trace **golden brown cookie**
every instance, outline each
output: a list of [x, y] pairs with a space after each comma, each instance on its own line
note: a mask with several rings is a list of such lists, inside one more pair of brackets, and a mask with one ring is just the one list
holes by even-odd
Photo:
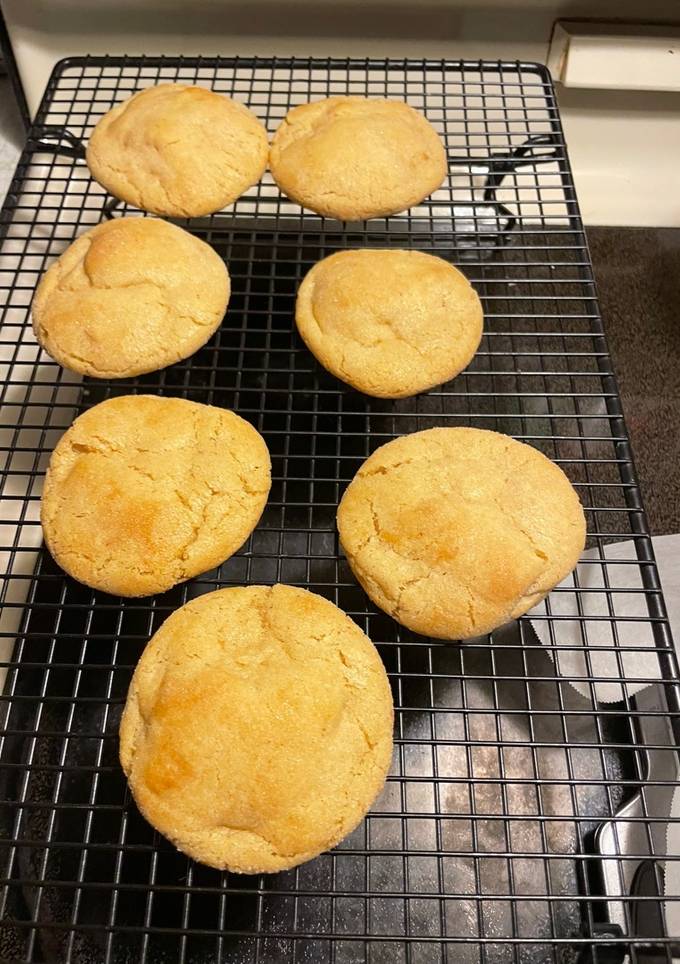
[[284, 194], [304, 207], [328, 217], [351, 221], [385, 216], [403, 211], [417, 204], [441, 186], [447, 172], [447, 157], [441, 138], [423, 115], [402, 101], [347, 97], [333, 97], [295, 107], [289, 111], [273, 138], [270, 153], [270, 166], [273, 177]]
[[231, 291], [228, 270], [219, 255], [207, 244], [177, 226], [155, 218], [127, 217], [114, 219], [96, 226], [74, 241], [44, 275], [38, 287], [32, 305], [33, 328], [39, 343], [60, 365], [87, 376], [99, 378], [122, 378], [158, 370], [190, 356], [206, 343], [221, 323]]
[[91, 587], [122, 596], [141, 596], [165, 591], [176, 584], [219, 565], [240, 548], [255, 527], [264, 509], [271, 484], [269, 453], [263, 439], [251, 425], [232, 412], [182, 399], [128, 395], [103, 401], [79, 417], [60, 440], [51, 455], [40, 510], [45, 542], [56, 561], [69, 575]]
[[140, 659], [131, 684], [120, 728], [120, 758], [136, 803], [146, 819], [181, 851], [209, 866], [244, 873], [274, 872], [295, 866], [332, 847], [357, 826], [382, 788], [391, 761], [393, 713], [390, 685], [376, 649], [355, 623], [330, 602], [305, 590], [277, 585], [228, 588], [201, 596], [172, 614], [151, 640]]
[[397, 621], [421, 634], [438, 638], [466, 638], [486, 633], [530, 610], [574, 568], [585, 543], [585, 518], [578, 496], [562, 470], [534, 448], [501, 434], [469, 428], [437, 428], [397, 438], [376, 450], [364, 463], [343, 495], [338, 511], [339, 538], [354, 574], [370, 598]]
[[308, 273], [299, 288], [296, 305], [296, 324], [305, 343], [322, 365], [338, 378], [369, 395], [385, 398], [398, 398], [417, 394], [451, 379], [468, 365], [479, 345], [482, 333], [483, 315], [479, 298], [464, 275], [449, 263], [430, 254], [405, 250], [362, 249], [337, 252], [316, 264]]
[[266, 131], [256, 116], [244, 106], [228, 97], [203, 88], [176, 84], [164, 84], [141, 90], [109, 111], [97, 124], [87, 145], [86, 160], [92, 176], [114, 196], [141, 209], [162, 215], [192, 217], [210, 214], [230, 204], [261, 178], [266, 168], [268, 147]]

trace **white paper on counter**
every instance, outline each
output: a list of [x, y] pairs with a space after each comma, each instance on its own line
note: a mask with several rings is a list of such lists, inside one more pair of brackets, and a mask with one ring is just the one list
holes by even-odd
[[[645, 595], [640, 592], [625, 592], [631, 589], [643, 589], [640, 566], [635, 564], [637, 559], [634, 542], [626, 541], [604, 546], [604, 554], [618, 641], [618, 652], [611, 648], [598, 652], [598, 647], [615, 647], [615, 642], [606, 592], [578, 592], [584, 621], [555, 620], [551, 639], [548, 622], [542, 619], [532, 621], [532, 625], [542, 643], [577, 647], [573, 649], [548, 649], [560, 674], [566, 677], [595, 676], [604, 680], [592, 684], [585, 680], [568, 679], [572, 686], [590, 702], [594, 694], [597, 701], [612, 702], [631, 696], [662, 676], [650, 621], [626, 621], [626, 617], [649, 618]], [[654, 537], [653, 544], [675, 640], [680, 634], [680, 535]], [[605, 590], [604, 567], [596, 563], [579, 563], [577, 570], [579, 590]], [[576, 592], [552, 592], [549, 598], [551, 615], [580, 616]], [[600, 550], [596, 548], [585, 551], [583, 559], [602, 559]], [[559, 586], [564, 590], [574, 589], [574, 578], [571, 574]], [[545, 600], [530, 612], [529, 616], [547, 613]], [[603, 620], [588, 620], [588, 616], [605, 616]], [[639, 681], [621, 683], [622, 676]], [[616, 564], [616, 560], [630, 560], [629, 564]], [[629, 653], [625, 647], [634, 647]]]
[[678, 857], [678, 859], [665, 860], [664, 868], [664, 898], [672, 897], [677, 899], [665, 901], [665, 910], [667, 934], [671, 936], [680, 935], [680, 787], [676, 787], [673, 794], [670, 817], [673, 822], [669, 822], [667, 826], [666, 845], [666, 854]]

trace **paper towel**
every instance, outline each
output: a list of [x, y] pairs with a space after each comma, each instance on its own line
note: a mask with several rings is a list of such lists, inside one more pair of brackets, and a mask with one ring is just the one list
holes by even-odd
[[[552, 623], [552, 640], [548, 623], [543, 619], [531, 621], [535, 632], [544, 644], [575, 649], [549, 649], [559, 672], [564, 677], [597, 676], [604, 680], [593, 684], [585, 680], [568, 679], [572, 686], [586, 699], [610, 702], [630, 697], [662, 676], [652, 629], [649, 616], [644, 593], [628, 591], [644, 589], [633, 541], [628, 541], [586, 551], [581, 562], [575, 571], [579, 590], [590, 590], [576, 594], [573, 573], [560, 584], [561, 592], [553, 592], [549, 598], [550, 614], [562, 616], [580, 616], [578, 602], [581, 606], [583, 622], [559, 619]], [[680, 536], [656, 537], [653, 542], [672, 623], [680, 618]], [[596, 563], [604, 556], [610, 591], [611, 613], [605, 588], [604, 565]], [[545, 615], [549, 609], [545, 600], [528, 615]], [[616, 620], [616, 641], [611, 618]], [[606, 617], [602, 620], [588, 619], [596, 616]]]
[[[666, 921], [667, 934], [671, 936], [680, 935], [680, 859], [665, 860], [664, 873], [664, 898], [672, 897], [677, 899], [666, 900], [664, 905]], [[673, 822], [669, 822], [667, 826], [666, 845], [666, 853], [670, 856], [680, 858], [680, 787], [676, 787], [673, 794], [670, 817]]]

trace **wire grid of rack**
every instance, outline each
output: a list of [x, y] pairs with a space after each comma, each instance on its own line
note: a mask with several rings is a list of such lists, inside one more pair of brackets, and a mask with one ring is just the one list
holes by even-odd
[[[0, 780], [0, 959], [8, 962], [281, 962], [538, 962], [671, 960], [674, 936], [666, 930], [662, 898], [666, 819], [676, 778], [677, 668], [607, 351], [553, 90], [544, 67], [520, 63], [131, 58], [77, 58], [57, 65], [17, 170], [1, 220], [2, 506], [4, 692]], [[420, 206], [394, 218], [345, 225], [316, 217], [281, 198], [269, 175], [229, 210], [184, 224], [213, 245], [229, 265], [234, 293], [222, 328], [194, 357], [156, 374], [119, 382], [81, 380], [42, 355], [31, 334], [29, 305], [40, 272], [85, 228], [126, 211], [89, 178], [81, 144], [104, 111], [136, 90], [162, 81], [199, 83], [247, 102], [272, 132], [291, 104], [338, 93], [402, 98], [424, 111], [445, 140], [452, 167], [446, 185]], [[133, 805], [117, 760], [117, 727], [131, 672], [149, 636], [170, 612], [193, 596], [223, 585], [278, 581], [309, 587], [348, 611], [377, 645], [391, 678], [396, 710], [394, 761], [387, 786], [364, 823], [334, 851], [288, 873], [250, 878], [223, 874], [186, 860], [146, 824]], [[437, 425], [468, 425], [504, 431], [535, 446], [563, 466], [586, 506], [591, 556], [577, 571], [576, 586], [557, 588], [539, 614], [464, 645], [427, 640], [404, 630], [370, 605], [338, 551], [334, 511], [344, 487], [368, 453], [393, 436]], [[41, 547], [38, 507], [41, 482], [52, 445], [77, 413], [106, 397], [128, 391], [176, 395], [234, 409], [262, 432], [273, 458], [273, 489], [262, 522], [243, 549], [217, 570], [151, 600], [119, 600], [68, 580]], [[424, 395], [394, 402], [370, 399], [345, 387], [315, 364], [292, 324], [296, 286], [312, 263], [335, 250], [364, 245], [412, 247], [435, 252], [462, 267], [483, 297], [486, 335], [472, 364], [456, 380]], [[616, 567], [605, 560], [605, 545], [630, 540]], [[599, 685], [618, 683], [616, 702], [601, 702]], [[576, 600], [571, 616], [559, 609], [561, 592]], [[587, 582], [588, 564], [602, 574], [594, 589]], [[605, 604], [594, 617], [587, 605], [595, 595]], [[561, 659], [579, 650], [577, 669]], [[605, 625], [609, 641], [592, 640]], [[631, 696], [634, 681], [650, 687]]]

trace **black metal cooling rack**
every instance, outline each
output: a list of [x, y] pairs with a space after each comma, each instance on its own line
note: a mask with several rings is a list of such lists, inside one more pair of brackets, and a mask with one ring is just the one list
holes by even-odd
[[[601, 322], [554, 94], [545, 68], [533, 64], [432, 61], [80, 58], [60, 62], [52, 77], [1, 216], [0, 280], [4, 297], [0, 335], [1, 388], [3, 609], [0, 621], [4, 683], [0, 769], [0, 959], [4, 962], [296, 962], [450, 964], [671, 960], [676, 937], [663, 902], [666, 824], [677, 776], [678, 674]], [[154, 375], [119, 383], [79, 380], [39, 352], [30, 329], [29, 305], [38, 276], [80, 231], [122, 211], [88, 176], [81, 147], [99, 116], [133, 91], [164, 80], [203, 84], [247, 102], [272, 131], [291, 104], [339, 92], [403, 98], [424, 111], [446, 140], [451, 176], [436, 195], [403, 216], [341, 225], [302, 211], [280, 197], [269, 177], [225, 212], [187, 224], [225, 256], [234, 291], [224, 324], [194, 357]], [[361, 827], [333, 852], [286, 874], [256, 877], [229, 876], [192, 863], [152, 831], [132, 803], [117, 761], [117, 725], [133, 666], [153, 629], [187, 598], [224, 584], [278, 581], [310, 587], [348, 611], [377, 643], [390, 676], [396, 705], [395, 758], [386, 789]], [[589, 519], [589, 552], [571, 585], [556, 590], [540, 613], [466, 645], [430, 641], [400, 628], [366, 601], [339, 553], [333, 517], [344, 486], [370, 451], [396, 435], [436, 425], [470, 425], [504, 431], [537, 447], [563, 466], [580, 493]], [[142, 391], [178, 395], [235, 409], [262, 432], [272, 453], [274, 485], [264, 518], [244, 549], [219, 569], [157, 598], [126, 601], [93, 592], [66, 578], [41, 548], [38, 508], [42, 476], [55, 440], [78, 412], [111, 394]], [[388, 403], [354, 393], [318, 367], [297, 336], [292, 323], [296, 286], [312, 263], [336, 249], [364, 245], [429, 249], [463, 267], [481, 295], [486, 315], [484, 340], [470, 367], [453, 382], [418, 397]], [[621, 539], [629, 542], [616, 564], [604, 552]]]

